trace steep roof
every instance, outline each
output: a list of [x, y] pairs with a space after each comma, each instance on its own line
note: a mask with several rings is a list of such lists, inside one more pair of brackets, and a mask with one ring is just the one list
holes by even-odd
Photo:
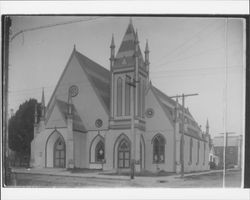
[[[136, 35], [132, 22], [130, 22], [128, 26], [124, 36], [121, 44], [115, 58], [114, 67], [121, 67], [125, 66], [128, 67], [133, 66], [135, 65], [135, 61], [134, 57], [135, 53], [135, 47]], [[139, 46], [138, 51], [139, 63], [139, 67], [145, 67], [143, 57]]]
[[[175, 116], [174, 113], [174, 107], [176, 106], [176, 102], [171, 98], [154, 86], [152, 85], [153, 90], [155, 95], [156, 95], [159, 102], [162, 108], [168, 117], [171, 123], [172, 123], [173, 125]], [[199, 128], [188, 109], [185, 108], [185, 114], [189, 116], [192, 120], [191, 119], [192, 125], [194, 125], [195, 126], [197, 130], [191, 129], [193, 128], [188, 128], [186, 133], [184, 134], [193, 137], [200, 140], [205, 140], [205, 138], [203, 134], [200, 134], [201, 131], [198, 131]], [[178, 104], [181, 109], [183, 107], [179, 104]]]
[[75, 51], [76, 58], [77, 58], [82, 68], [86, 73], [92, 85], [96, 91], [97, 95], [103, 103], [106, 110], [109, 111], [110, 103], [110, 74], [109, 70], [106, 69], [100, 65], [90, 59], [77, 51]]
[[[73, 129], [74, 131], [87, 132], [87, 130], [83, 124], [83, 123], [77, 111], [74, 106], [73, 104], [73, 110], [72, 108], [73, 116]], [[65, 119], [66, 121], [66, 117], [68, 112], [68, 103], [57, 99], [55, 101], [56, 105], [57, 104], [60, 111]]]

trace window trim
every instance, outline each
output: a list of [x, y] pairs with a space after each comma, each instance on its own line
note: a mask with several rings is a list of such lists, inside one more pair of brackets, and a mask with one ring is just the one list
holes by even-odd
[[[117, 168], [122, 169], [127, 169], [131, 167], [131, 162], [130, 164], [131, 156], [131, 151], [130, 142], [125, 138], [124, 138], [119, 142], [118, 146], [117, 151], [118, 156], [117, 154]], [[123, 158], [125, 159], [120, 159], [119, 153], [122, 152], [124, 157], [124, 153], [128, 152], [129, 154], [129, 158], [127, 159]], [[128, 150], [124, 151], [122, 151], [120, 147], [121, 147], [121, 146], [124, 142], [127, 143], [128, 147]], [[119, 161], [122, 160], [123, 160], [123, 167], [120, 167], [119, 165]], [[128, 167], [125, 167], [125, 160], [128, 160]]]
[[[105, 145], [103, 141], [101, 140], [96, 144], [95, 149], [95, 163], [103, 163], [105, 159]], [[98, 160], [97, 157], [98, 152], [96, 151], [99, 149], [97, 149], [100, 145], [103, 149], [103, 159], [102, 160]]]
[[[166, 142], [165, 137], [161, 134], [159, 133], [157, 134], [153, 137], [151, 142], [153, 146], [152, 159], [153, 162], [151, 163], [156, 164], [161, 164], [165, 163], [165, 146]], [[163, 152], [163, 160], [161, 161], [157, 161], [154, 159], [155, 153], [155, 140], [158, 140], [160, 142], [160, 146], [158, 147], [158, 151], [161, 151], [159, 149], [161, 148], [159, 147], [163, 147], [162, 154]], [[160, 153], [158, 152], [157, 156], [160, 156], [161, 154], [161, 152]]]

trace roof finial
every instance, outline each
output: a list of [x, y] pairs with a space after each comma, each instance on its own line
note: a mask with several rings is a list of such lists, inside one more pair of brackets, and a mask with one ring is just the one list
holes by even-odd
[[130, 17], [129, 24], [132, 25], [133, 25], [132, 21], [132, 17]]
[[148, 39], [146, 39], [146, 44], [145, 51], [146, 53], [149, 52], [148, 41]]
[[112, 34], [111, 47], [115, 47], [114, 38], [114, 34]]
[[74, 46], [73, 50], [76, 51], [76, 44], [74, 44]]
[[138, 32], [136, 28], [135, 38], [135, 42], [136, 42], [140, 41], [138, 39]]

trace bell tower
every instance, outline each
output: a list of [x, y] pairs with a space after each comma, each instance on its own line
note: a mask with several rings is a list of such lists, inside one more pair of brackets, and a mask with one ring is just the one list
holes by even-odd
[[111, 94], [110, 107], [110, 129], [117, 127], [122, 128], [131, 128], [130, 121], [132, 113], [134, 114], [135, 120], [139, 124], [135, 125], [143, 129], [144, 124], [145, 100], [145, 95], [146, 85], [148, 81], [149, 67], [149, 58], [148, 41], [145, 49], [145, 62], [142, 54], [139, 44], [138, 32], [134, 29], [131, 19], [130, 21], [120, 46], [116, 55], [115, 56], [115, 51], [114, 36], [112, 36], [110, 48], [110, 60], [111, 82], [111, 86], [110, 90]]

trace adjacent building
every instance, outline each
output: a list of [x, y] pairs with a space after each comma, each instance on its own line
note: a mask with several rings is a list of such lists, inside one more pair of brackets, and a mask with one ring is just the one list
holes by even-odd
[[134, 28], [131, 20], [117, 52], [113, 35], [110, 47], [110, 65], [109, 70], [79, 52], [74, 48], [47, 106], [45, 106], [44, 93], [42, 97], [42, 116], [39, 123], [34, 124], [34, 138], [31, 144], [31, 166], [43, 168], [84, 168], [129, 171], [132, 162], [135, 162], [135, 171], [150, 171], [155, 172], [161, 170], [169, 172], [180, 172], [181, 156], [180, 148], [181, 133], [184, 133], [184, 172], [209, 170], [209, 127], [203, 132], [187, 108], [183, 109], [176, 99], [171, 98], [155, 87], [149, 78], [150, 66], [148, 41], [145, 47], [144, 56], [140, 48], [138, 34]]
[[213, 138], [214, 149], [215, 155], [219, 157], [218, 169], [219, 168], [223, 168], [224, 164], [224, 151], [225, 149], [226, 159], [226, 166], [228, 167], [241, 168], [242, 162], [242, 135], [235, 135], [237, 136], [229, 135], [227, 136], [227, 140], [222, 134], [222, 136], [218, 136]]

